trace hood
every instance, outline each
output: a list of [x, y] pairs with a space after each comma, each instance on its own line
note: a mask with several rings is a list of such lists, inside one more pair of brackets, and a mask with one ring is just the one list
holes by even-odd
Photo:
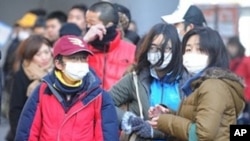
[[241, 78], [234, 73], [229, 70], [221, 69], [223, 68], [211, 67], [213, 68], [209, 68], [204, 71], [197, 80], [193, 81], [192, 86], [193, 87], [194, 87], [201, 84], [204, 80], [209, 79], [220, 79], [225, 83], [229, 86], [228, 87], [232, 93], [232, 95], [236, 109], [237, 115], [243, 110], [244, 106], [244, 87], [245, 85], [242, 78]]

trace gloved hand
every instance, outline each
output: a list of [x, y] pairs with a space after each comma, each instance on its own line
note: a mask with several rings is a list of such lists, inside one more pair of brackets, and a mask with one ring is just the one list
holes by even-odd
[[122, 123], [122, 129], [126, 132], [124, 133], [129, 134], [133, 132], [139, 136], [145, 138], [153, 138], [153, 129], [150, 124], [146, 121], [145, 121], [142, 119], [136, 116], [132, 113], [130, 112], [126, 112], [123, 118]]

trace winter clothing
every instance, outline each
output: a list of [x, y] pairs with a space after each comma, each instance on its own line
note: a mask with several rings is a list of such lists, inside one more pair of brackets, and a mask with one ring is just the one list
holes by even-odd
[[[53, 141], [57, 140], [64, 141], [74, 140], [75, 141], [79, 140], [90, 141], [118, 141], [118, 127], [116, 114], [114, 105], [112, 100], [107, 93], [100, 88], [100, 82], [92, 70], [83, 78], [82, 83], [79, 83], [78, 87], [72, 87], [64, 85], [60, 80], [59, 74], [54, 71], [46, 76], [41, 84], [34, 92], [28, 100], [25, 106], [19, 121], [15, 140], [18, 141], [28, 140], [37, 141]], [[71, 95], [71, 100], [66, 99]]]
[[94, 54], [94, 55], [89, 57], [88, 60], [89, 65], [93, 68], [102, 82], [102, 88], [106, 90], [109, 90], [117, 81], [121, 79], [127, 68], [130, 65], [134, 62], [134, 55], [136, 47], [133, 44], [123, 41], [119, 32], [117, 32], [117, 34], [114, 40], [109, 43], [109, 46], [104, 46], [105, 49], [101, 50], [96, 48], [95, 47], [90, 45], [90, 48]]
[[23, 67], [21, 67], [19, 71], [14, 75], [14, 80], [13, 87], [10, 98], [10, 109], [9, 114], [10, 130], [7, 136], [7, 140], [9, 141], [13, 141], [15, 136], [17, 126], [20, 115], [25, 103], [27, 99], [27, 95], [26, 94], [29, 84], [31, 84], [32, 80], [29, 80], [28, 76], [25, 73]]
[[32, 81], [31, 85], [30, 83], [27, 89], [26, 95], [28, 96], [32, 95], [31, 94], [34, 90], [40, 83], [42, 78], [52, 70], [53, 64], [53, 60], [51, 59], [49, 66], [47, 70], [43, 69], [42, 69], [36, 64], [32, 62], [28, 63], [29, 62], [24, 61], [22, 66], [23, 66], [24, 71], [30, 81], [31, 79]]
[[93, 55], [93, 54], [88, 48], [88, 46], [86, 42], [84, 42], [78, 37], [74, 35], [66, 35], [62, 37], [61, 37], [57, 40], [53, 46], [53, 56], [54, 58], [58, 56], [58, 55], [62, 55], [66, 56], [71, 55], [78, 52], [85, 52], [91, 55]]
[[[121, 106], [127, 103], [127, 107], [128, 111], [130, 111], [134, 113], [138, 116], [140, 115], [139, 111], [138, 100], [136, 94], [136, 92], [133, 80], [133, 75], [134, 74], [130, 73], [126, 75], [115, 85], [114, 85], [110, 91], [110, 93], [114, 101], [116, 106]], [[138, 75], [138, 82], [139, 96], [142, 102], [144, 120], [148, 120], [148, 110], [150, 107], [150, 95], [151, 91], [150, 86], [154, 78], [150, 75], [150, 69], [148, 68], [144, 68]], [[183, 84], [189, 77], [187, 73], [183, 73], [183, 75], [179, 77], [176, 81], [180, 84], [179, 86]], [[125, 112], [118, 108], [117, 108], [117, 112], [119, 121], [121, 122]], [[161, 132], [154, 131], [154, 138], [164, 138], [164, 136]], [[185, 97], [181, 90], [181, 87], [179, 87], [179, 92], [181, 99]], [[141, 139], [144, 140], [146, 139]]]
[[[7, 138], [11, 141], [12, 140], [14, 139], [15, 134], [19, 117], [26, 101], [27, 99], [38, 85], [39, 85], [42, 78], [44, 76], [50, 71], [48, 70], [42, 70], [38, 65], [33, 63], [33, 62], [28, 63], [27, 61], [24, 61], [21, 66], [19, 71], [15, 74], [14, 78], [15, 80], [13, 84], [13, 89], [11, 94], [10, 105], [10, 110], [9, 115], [10, 119], [11, 129]], [[52, 66], [52, 59], [50, 65]]]
[[124, 115], [125, 119], [124, 117], [122, 121], [122, 126], [123, 132], [124, 130], [126, 134], [132, 134], [130, 133], [134, 132], [139, 136], [141, 136], [147, 138], [153, 138], [153, 129], [149, 123], [144, 121], [144, 120], [130, 112], [126, 112]]
[[238, 75], [242, 77], [244, 79], [246, 86], [244, 92], [246, 101], [249, 101], [250, 103], [250, 57], [243, 57], [241, 58], [236, 58], [232, 60], [231, 59], [230, 65], [230, 69]]
[[[169, 109], [176, 112], [178, 110], [180, 103], [181, 99], [179, 93], [179, 87], [177, 82], [172, 84], [167, 84], [163, 82], [155, 80], [154, 79], [150, 87], [153, 92], [150, 95], [151, 106], [155, 106], [162, 103], [165, 103]], [[169, 93], [167, 95], [163, 95], [164, 91], [165, 92]]]
[[225, 141], [229, 140], [229, 125], [237, 123], [236, 122], [237, 117], [244, 108], [243, 85], [242, 81], [234, 74], [229, 71], [218, 68], [209, 68], [204, 71], [196, 76], [186, 83], [184, 88], [183, 88], [185, 92], [192, 92], [185, 94], [190, 95], [184, 99], [178, 111], [177, 115], [168, 114], [160, 115], [157, 126], [159, 130], [169, 135], [178, 138], [175, 140], [195, 140], [204, 141], [202, 140], [211, 141]]

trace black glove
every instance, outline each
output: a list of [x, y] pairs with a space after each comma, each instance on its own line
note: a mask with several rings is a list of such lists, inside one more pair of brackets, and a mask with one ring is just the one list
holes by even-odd
[[[139, 136], [145, 138], [153, 138], [153, 129], [149, 123], [140, 118], [136, 116], [132, 113], [130, 112], [126, 112], [124, 116], [125, 117], [127, 118], [125, 119], [123, 119], [123, 123], [121, 124], [125, 123], [126, 125], [122, 127], [125, 132], [125, 133], [130, 134], [132, 132], [133, 132]], [[127, 120], [127, 121], [124, 120], [128, 119]], [[130, 127], [128, 128], [125, 127]]]

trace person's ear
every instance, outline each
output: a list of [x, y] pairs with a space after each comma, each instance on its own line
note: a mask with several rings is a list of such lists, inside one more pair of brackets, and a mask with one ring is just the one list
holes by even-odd
[[54, 62], [55, 66], [58, 70], [62, 70], [63, 69], [63, 65], [60, 61], [56, 59]]
[[186, 33], [187, 32], [194, 28], [194, 23], [193, 25], [192, 23], [188, 25], [186, 29]]

